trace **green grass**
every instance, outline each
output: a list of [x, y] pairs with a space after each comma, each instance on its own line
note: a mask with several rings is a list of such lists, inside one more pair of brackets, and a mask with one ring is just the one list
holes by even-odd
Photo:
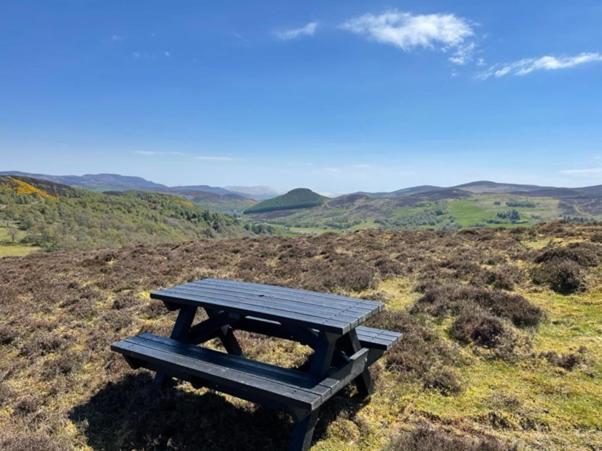
[[496, 219], [496, 212], [486, 210], [483, 206], [479, 205], [478, 201], [473, 199], [459, 199], [457, 200], [450, 200], [447, 204], [447, 206], [449, 213], [461, 227], [473, 227], [478, 225], [487, 223], [487, 221]]
[[39, 247], [30, 246], [14, 245], [6, 245], [0, 244], [0, 257], [17, 256], [23, 256], [28, 255], [40, 249]]

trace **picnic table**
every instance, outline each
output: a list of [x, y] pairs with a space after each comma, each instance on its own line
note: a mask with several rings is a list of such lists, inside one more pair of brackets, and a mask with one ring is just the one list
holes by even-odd
[[[157, 372], [155, 379], [159, 386], [166, 387], [174, 377], [190, 382], [196, 387], [207, 387], [269, 407], [289, 411], [295, 421], [289, 447], [292, 451], [309, 449], [320, 406], [349, 383], [355, 383], [361, 395], [367, 397], [374, 390], [368, 367], [373, 363], [400, 338], [400, 333], [362, 326], [364, 321], [383, 309], [382, 303], [337, 295], [254, 283], [214, 279], [204, 279], [152, 292], [151, 298], [161, 300], [169, 310], [180, 310], [169, 338], [146, 333], [111, 344], [111, 349], [122, 354], [132, 368], [144, 367]], [[298, 369], [284, 368], [245, 358], [234, 333], [237, 329], [300, 342], [312, 348], [314, 352], [304, 367]], [[198, 345], [214, 338], [219, 339], [228, 353], [221, 352]], [[193, 325], [198, 307], [206, 311], [208, 319]]]

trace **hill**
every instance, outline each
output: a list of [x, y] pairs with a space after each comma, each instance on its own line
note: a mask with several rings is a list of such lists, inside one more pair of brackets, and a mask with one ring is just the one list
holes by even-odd
[[[110, 250], [59, 252], [0, 259], [0, 448], [8, 450], [119, 449], [198, 449], [201, 442], [213, 449], [239, 449], [242, 442], [246, 450], [285, 449], [292, 422], [288, 417], [212, 391], [179, 384], [158, 397], [149, 372], [129, 369], [124, 359], [108, 350], [111, 342], [145, 331], [161, 335], [169, 334], [175, 316], [149, 297], [149, 291], [203, 277], [223, 277], [339, 293], [380, 300], [386, 310], [370, 322], [374, 326], [401, 331], [404, 338], [373, 367], [377, 387], [369, 402], [362, 403], [343, 391], [327, 404], [316, 429], [314, 450], [506, 450], [510, 449], [591, 450], [602, 447], [602, 343], [600, 339], [602, 319], [602, 226], [552, 224], [517, 230], [423, 231], [371, 231], [292, 238], [271, 237], [133, 246]], [[300, 365], [308, 356], [308, 348], [291, 342], [236, 331], [246, 357], [289, 367]]]
[[90, 192], [51, 182], [22, 177], [0, 176], [0, 236], [6, 244], [18, 244], [51, 249], [65, 249], [103, 247], [113, 247], [134, 243], [149, 243], [172, 242], [203, 238], [232, 237], [247, 235], [258, 229], [241, 223], [233, 217], [209, 211], [188, 200], [176, 196], [151, 192], [121, 191], [101, 193]]
[[195, 187], [185, 187], [175, 188], [169, 190], [170, 193], [186, 198], [198, 205], [218, 212], [235, 215], [240, 214], [246, 209], [256, 204], [258, 202], [242, 195], [231, 193], [224, 193], [196, 190]]
[[298, 188], [290, 191], [285, 194], [263, 201], [245, 210], [245, 213], [249, 214], [260, 213], [265, 213], [286, 210], [295, 210], [315, 207], [324, 203], [328, 198], [320, 195], [306, 188]]
[[33, 178], [39, 180], [45, 180], [65, 185], [73, 186], [95, 191], [113, 191], [128, 190], [151, 191], [164, 191], [167, 187], [163, 185], [152, 182], [140, 177], [130, 176], [126, 176], [115, 174], [86, 174], [81, 176], [65, 175], [55, 175], [27, 173], [18, 171], [2, 171], [0, 176], [12, 176]]
[[331, 230], [350, 230], [367, 228], [404, 229], [424, 228], [447, 229], [458, 229], [470, 227], [504, 227], [531, 226], [538, 223], [562, 219], [574, 221], [591, 221], [602, 220], [602, 190], [599, 186], [580, 188], [568, 188], [546, 187], [479, 181], [453, 187], [424, 186], [412, 187], [388, 193], [370, 193], [362, 192], [336, 197], [304, 210], [291, 210], [255, 212], [254, 217], [276, 224], [284, 225], [297, 232], [315, 232]]
[[268, 186], [225, 186], [226, 189], [233, 192], [255, 200], [264, 200], [275, 197], [280, 194]]
[[237, 189], [231, 189], [207, 185], [168, 186], [150, 181], [140, 177], [126, 176], [115, 174], [87, 174], [82, 176], [37, 174], [15, 171], [0, 171], [0, 176], [12, 176], [33, 178], [37, 180], [43, 180], [97, 192], [114, 191], [146, 191], [178, 195], [193, 201], [203, 207], [217, 212], [240, 215], [246, 209], [257, 203], [256, 200], [263, 200], [277, 195], [271, 188], [262, 186], [254, 187], [231, 187]]

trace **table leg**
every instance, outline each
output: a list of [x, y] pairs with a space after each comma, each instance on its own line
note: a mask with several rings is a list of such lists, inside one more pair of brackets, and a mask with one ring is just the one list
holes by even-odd
[[[171, 333], [170, 338], [183, 342], [185, 341], [189, 330], [194, 320], [197, 311], [197, 307], [191, 306], [183, 306], [180, 310], [174, 326]], [[166, 374], [162, 372], [157, 372], [154, 381], [155, 385], [160, 388], [165, 388], [170, 384], [172, 379]]]
[[297, 420], [293, 428], [292, 435], [289, 444], [289, 451], [307, 451], [310, 447], [314, 431], [318, 418], [318, 410], [312, 412], [301, 420]]
[[[349, 333], [341, 337], [338, 344], [347, 355], [349, 356], [360, 350], [361, 348], [356, 330], [351, 330]], [[373, 391], [373, 382], [369, 372], [368, 367], [356, 378], [354, 382], [356, 385], [360, 394], [364, 397], [369, 396]]]
[[318, 336], [315, 351], [311, 358], [310, 365], [310, 373], [318, 379], [323, 378], [328, 372], [332, 364], [333, 356], [336, 349], [336, 341], [338, 337], [333, 334], [321, 331]]
[[[242, 356], [243, 354], [242, 350], [235, 336], [234, 337], [233, 329], [230, 324], [225, 324], [221, 326], [218, 332], [218, 337], [222, 343], [224, 347], [228, 353], [233, 355]], [[218, 313], [208, 309], [205, 310], [210, 318], [216, 317]]]

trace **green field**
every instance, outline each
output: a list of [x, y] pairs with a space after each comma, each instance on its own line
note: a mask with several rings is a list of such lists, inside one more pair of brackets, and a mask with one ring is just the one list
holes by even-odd
[[10, 245], [0, 244], [0, 257], [17, 256], [23, 256], [28, 255], [40, 249], [39, 247], [30, 246], [14, 245]]

